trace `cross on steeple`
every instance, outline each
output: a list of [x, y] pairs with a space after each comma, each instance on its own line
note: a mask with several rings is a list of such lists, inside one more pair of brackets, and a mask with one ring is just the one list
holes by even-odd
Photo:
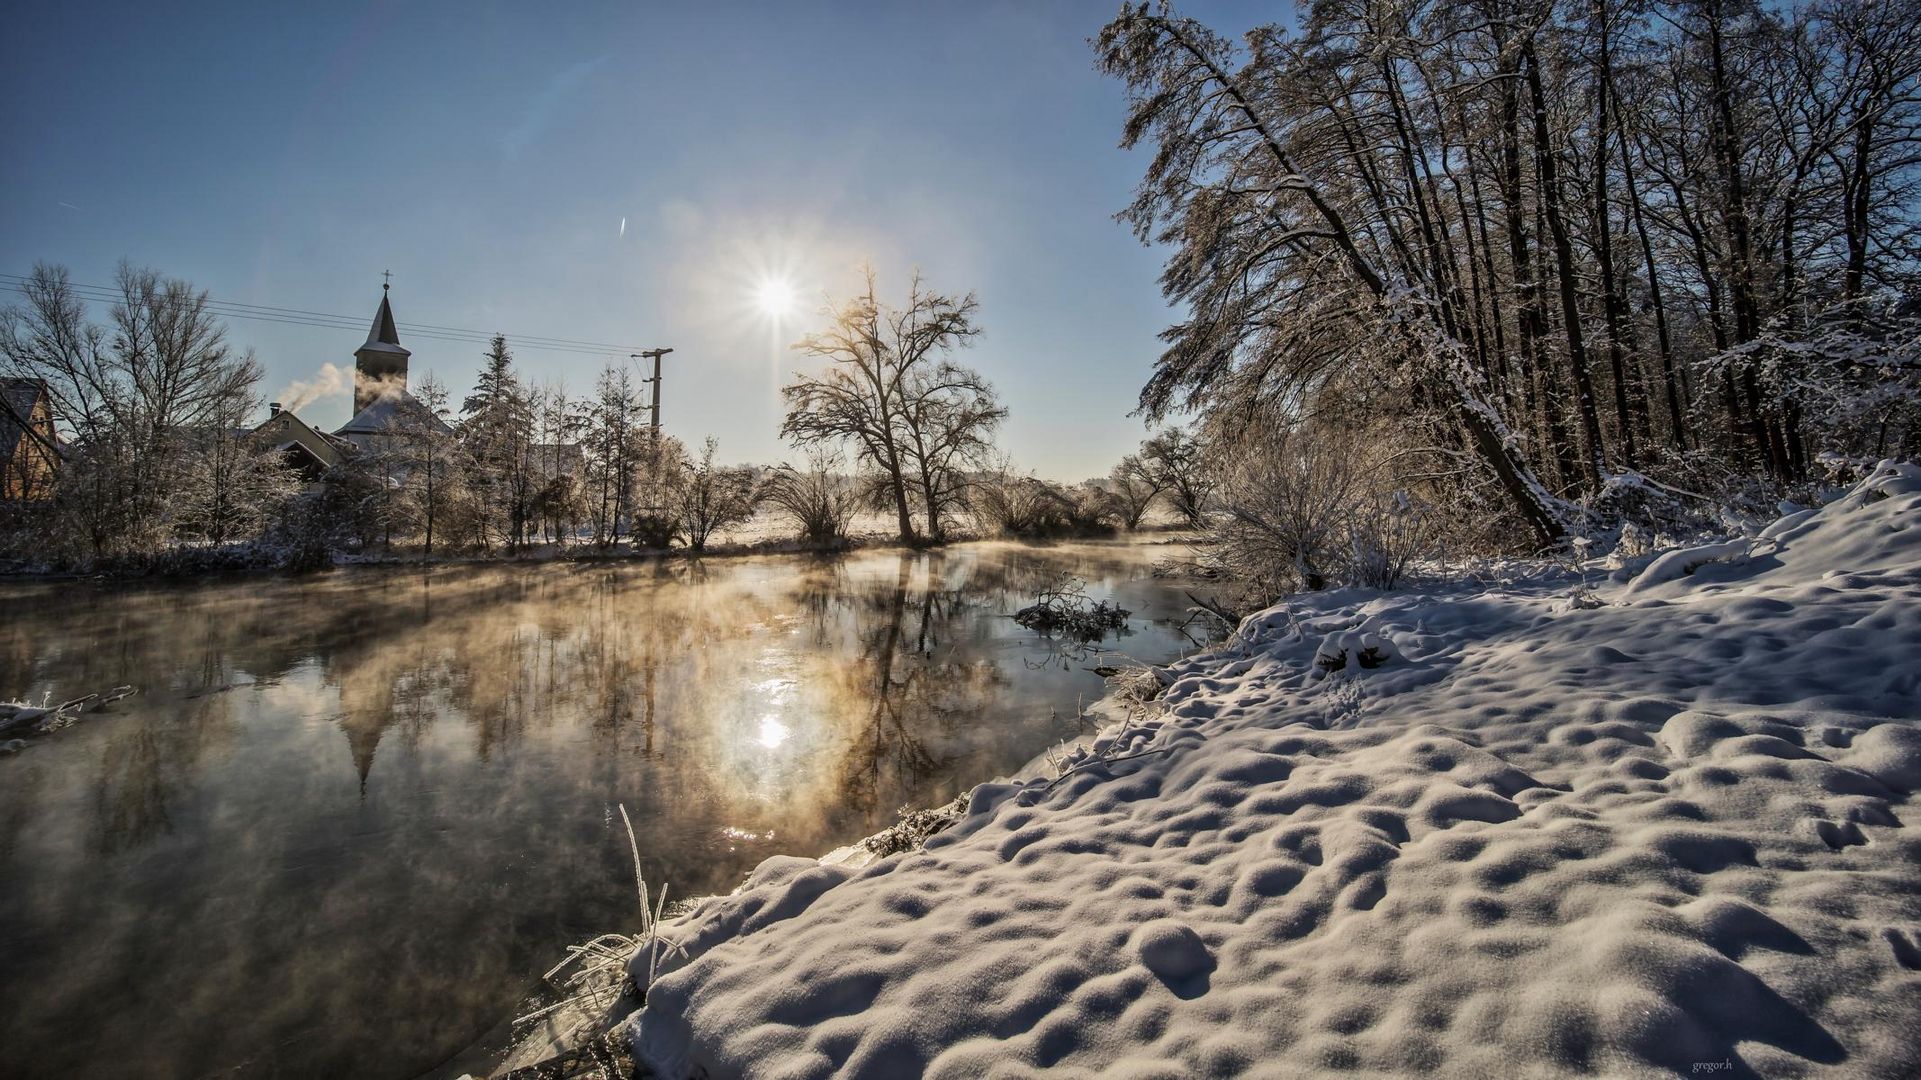
[[390, 287], [391, 272], [388, 270], [383, 270], [383, 292], [387, 292]]

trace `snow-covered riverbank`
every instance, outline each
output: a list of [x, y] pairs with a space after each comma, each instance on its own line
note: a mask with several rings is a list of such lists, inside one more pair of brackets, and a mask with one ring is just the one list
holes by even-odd
[[1428, 594], [1322, 594], [1250, 617], [1228, 649], [1167, 669], [1156, 710], [1081, 752], [1059, 779], [982, 785], [959, 823], [915, 851], [855, 867], [771, 858], [739, 892], [707, 900], [665, 930], [659, 977], [625, 1028], [641, 1061], [664, 1077], [1086, 1075], [1148, 1077], [1341, 1074], [1902, 1076], [1921, 1071], [1921, 843], [1908, 801], [1921, 784], [1921, 468], [1886, 465], [1842, 500], [1781, 520], [1753, 542], [1664, 558], [1587, 593], [1568, 575]]

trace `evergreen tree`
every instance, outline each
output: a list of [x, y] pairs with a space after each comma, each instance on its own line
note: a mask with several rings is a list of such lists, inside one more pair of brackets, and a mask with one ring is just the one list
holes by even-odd
[[505, 336], [496, 334], [492, 339], [474, 389], [462, 403], [459, 433], [472, 465], [471, 484], [477, 502], [476, 539], [485, 548], [493, 536], [503, 537], [512, 551], [525, 541], [537, 484], [534, 472], [534, 440], [535, 410], [531, 396], [514, 371]]

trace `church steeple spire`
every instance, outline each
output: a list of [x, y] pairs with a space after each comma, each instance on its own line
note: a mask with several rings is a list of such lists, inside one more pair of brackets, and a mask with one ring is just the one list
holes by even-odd
[[366, 342], [355, 352], [354, 412], [356, 416], [387, 393], [406, 390], [409, 350], [400, 345], [396, 325], [389, 298], [390, 283], [383, 281], [383, 293]]
[[383, 296], [372, 325], [367, 342], [368, 346], [383, 345], [399, 348], [397, 329], [387, 294], [387, 286], [383, 284]]

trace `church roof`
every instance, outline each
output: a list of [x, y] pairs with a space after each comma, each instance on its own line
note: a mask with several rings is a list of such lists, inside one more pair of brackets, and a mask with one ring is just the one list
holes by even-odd
[[358, 351], [363, 352], [368, 351], [394, 353], [405, 356], [411, 353], [399, 344], [397, 329], [387, 294], [383, 287], [383, 296], [365, 344]]
[[334, 434], [341, 436], [357, 434], [386, 434], [398, 431], [414, 430], [429, 425], [443, 434], [450, 433], [452, 429], [422, 403], [404, 390], [390, 389], [354, 416]]

